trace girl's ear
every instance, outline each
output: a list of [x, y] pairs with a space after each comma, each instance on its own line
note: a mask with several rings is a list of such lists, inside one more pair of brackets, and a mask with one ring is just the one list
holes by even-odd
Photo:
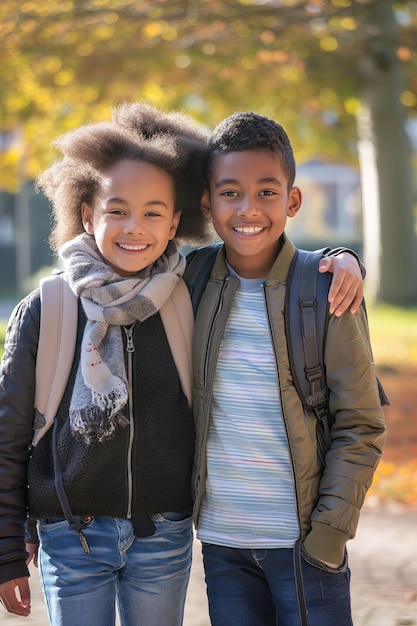
[[171, 240], [175, 238], [176, 234], [180, 221], [181, 215], [181, 211], [176, 211], [173, 216], [172, 222], [171, 225], [169, 239]]
[[208, 188], [204, 189], [201, 201], [200, 208], [203, 215], [206, 219], [210, 219], [211, 218], [211, 214], [210, 195], [208, 189], [206, 189]]
[[81, 206], [81, 214], [83, 226], [87, 234], [92, 235], [94, 234], [93, 221], [93, 210], [87, 203], [83, 202]]
[[292, 187], [289, 193], [288, 201], [287, 214], [290, 217], [294, 217], [298, 212], [301, 207], [302, 200], [302, 196], [301, 191], [299, 187]]

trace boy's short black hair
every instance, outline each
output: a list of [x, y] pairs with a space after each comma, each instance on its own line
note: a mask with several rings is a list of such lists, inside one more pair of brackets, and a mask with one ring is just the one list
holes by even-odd
[[219, 123], [214, 130], [209, 141], [206, 169], [206, 182], [210, 181], [213, 160], [216, 154], [248, 150], [263, 149], [268, 150], [278, 155], [281, 159], [283, 167], [288, 179], [288, 188], [292, 187], [295, 177], [295, 162], [292, 147], [287, 133], [279, 123], [265, 116], [251, 112], [236, 112]]

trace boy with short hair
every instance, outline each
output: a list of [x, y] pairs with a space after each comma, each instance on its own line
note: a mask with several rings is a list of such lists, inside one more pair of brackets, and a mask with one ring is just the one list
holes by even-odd
[[218, 255], [196, 316], [193, 353], [194, 375], [193, 409], [197, 426], [195, 477], [195, 518], [198, 538], [202, 541], [210, 614], [213, 626], [300, 626], [352, 626], [346, 542], [355, 535], [358, 517], [380, 456], [385, 436], [385, 426], [373, 364], [366, 317], [362, 305], [356, 312], [330, 316], [324, 352], [330, 407], [334, 419], [324, 468], [316, 452], [316, 416], [304, 410], [291, 376], [284, 325], [284, 306], [287, 274], [296, 249], [284, 233], [287, 217], [294, 217], [301, 207], [301, 190], [294, 185], [295, 165], [292, 148], [285, 130], [277, 122], [253, 113], [235, 113], [217, 126], [209, 142], [207, 186], [201, 207], [224, 243]]

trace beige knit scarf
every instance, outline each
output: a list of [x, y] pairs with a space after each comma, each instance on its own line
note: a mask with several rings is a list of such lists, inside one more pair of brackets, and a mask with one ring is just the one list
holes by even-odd
[[120, 326], [128, 326], [137, 321], [143, 321], [157, 312], [167, 300], [185, 269], [185, 258], [170, 241], [164, 254], [151, 265], [140, 271], [134, 277], [122, 277], [113, 271], [100, 255], [93, 237], [85, 233], [62, 245], [59, 254], [72, 289], [81, 300], [87, 319], [81, 346], [81, 354], [70, 406], [70, 423], [72, 431], [82, 436], [86, 442], [103, 441], [113, 435], [117, 426], [127, 423], [123, 411], [128, 399], [127, 382], [124, 361], [123, 341]]

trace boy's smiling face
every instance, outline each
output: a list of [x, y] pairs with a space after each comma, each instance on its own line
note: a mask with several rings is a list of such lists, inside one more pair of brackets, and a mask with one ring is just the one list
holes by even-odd
[[296, 187], [288, 188], [288, 181], [279, 156], [271, 151], [262, 149], [255, 149], [215, 154], [212, 165], [209, 192], [205, 192], [202, 204], [203, 213], [207, 218], [211, 217], [216, 231], [225, 244], [227, 260], [236, 273], [245, 278], [261, 278], [266, 277], [276, 259], [279, 249], [279, 239], [285, 228], [287, 216], [293, 217], [299, 210], [301, 203], [301, 191]]

